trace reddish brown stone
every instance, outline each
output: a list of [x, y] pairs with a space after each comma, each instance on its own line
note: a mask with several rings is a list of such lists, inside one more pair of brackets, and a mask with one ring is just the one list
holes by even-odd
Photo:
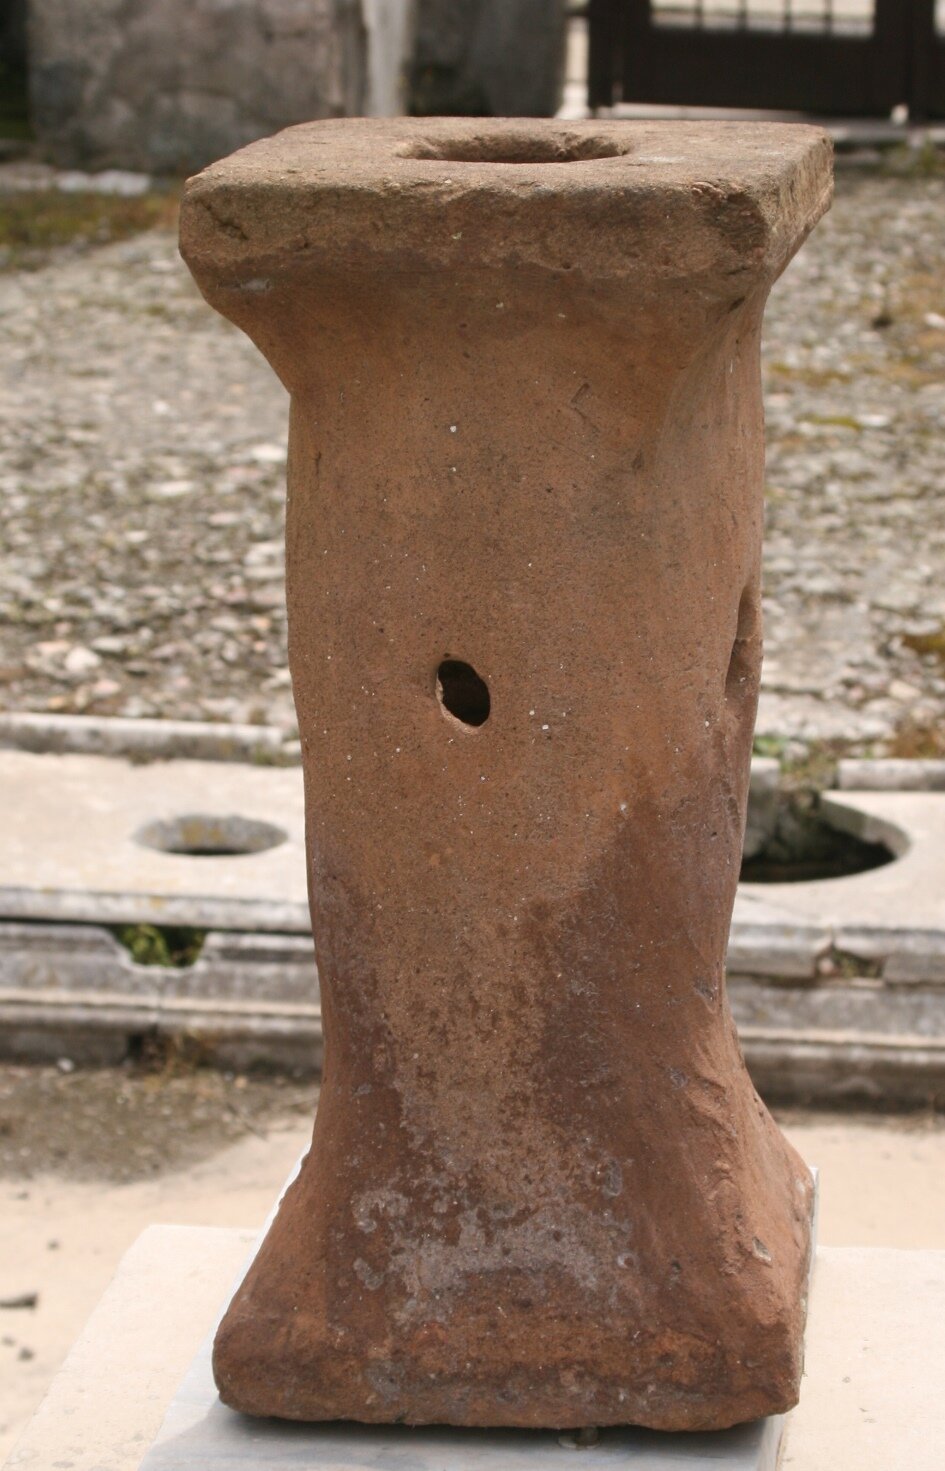
[[301, 1418], [565, 1427], [631, 1422], [668, 1429], [714, 1428], [790, 1407], [799, 1391], [812, 1181], [751, 1088], [725, 997], [722, 964], [739, 865], [759, 668], [763, 444], [758, 338], [767, 290], [830, 200], [830, 145], [817, 129], [776, 125], [411, 121], [306, 125], [244, 150], [191, 181], [182, 214], [183, 252], [209, 301], [251, 335], [292, 392], [287, 560], [291, 658], [305, 763], [312, 911], [324, 1006], [326, 1066], [312, 1149], [216, 1339], [215, 1368], [223, 1400], [248, 1413]]

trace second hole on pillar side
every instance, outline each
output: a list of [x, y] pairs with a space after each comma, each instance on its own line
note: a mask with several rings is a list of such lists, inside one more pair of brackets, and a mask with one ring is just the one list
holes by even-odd
[[463, 725], [472, 728], [481, 727], [490, 716], [491, 700], [488, 686], [471, 665], [464, 661], [446, 657], [438, 666], [435, 686], [436, 696], [443, 710]]
[[730, 699], [742, 693], [742, 687], [753, 671], [750, 649], [750, 642], [757, 630], [758, 624], [758, 612], [754, 589], [746, 588], [742, 594], [739, 604], [736, 631], [726, 675], [725, 692], [726, 698]]

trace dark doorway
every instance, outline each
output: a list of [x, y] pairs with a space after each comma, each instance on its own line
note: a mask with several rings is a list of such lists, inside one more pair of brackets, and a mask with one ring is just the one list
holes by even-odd
[[6, 139], [22, 140], [28, 136], [28, 82], [26, 16], [26, 0], [0, 0], [0, 144]]

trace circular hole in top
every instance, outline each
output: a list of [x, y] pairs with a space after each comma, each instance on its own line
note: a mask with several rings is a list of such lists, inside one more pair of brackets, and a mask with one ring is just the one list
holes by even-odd
[[273, 848], [287, 841], [287, 832], [273, 824], [240, 816], [222, 816], [202, 814], [186, 814], [174, 818], [149, 822], [135, 834], [135, 841], [141, 845], [164, 853], [194, 857], [233, 857], [259, 853]]
[[470, 664], [460, 660], [449, 658], [442, 661], [438, 667], [436, 681], [436, 695], [443, 710], [466, 727], [480, 728], [489, 717], [491, 706], [490, 692], [486, 683]]
[[630, 151], [630, 144], [603, 135], [570, 132], [484, 131], [483, 133], [434, 139], [423, 139], [410, 143], [401, 150], [402, 157], [457, 163], [534, 164], [585, 162], [623, 156]]

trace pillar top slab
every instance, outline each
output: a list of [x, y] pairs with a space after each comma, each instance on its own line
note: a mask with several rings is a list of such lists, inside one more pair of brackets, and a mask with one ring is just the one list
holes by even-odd
[[264, 291], [271, 276], [327, 269], [344, 272], [525, 269], [598, 278], [687, 279], [739, 275], [767, 284], [778, 274], [831, 202], [831, 143], [823, 130], [808, 125], [748, 122], [602, 121], [575, 122], [523, 119], [406, 118], [328, 120], [297, 126], [244, 148], [189, 180], [182, 210], [182, 252], [199, 280], [213, 279]]

